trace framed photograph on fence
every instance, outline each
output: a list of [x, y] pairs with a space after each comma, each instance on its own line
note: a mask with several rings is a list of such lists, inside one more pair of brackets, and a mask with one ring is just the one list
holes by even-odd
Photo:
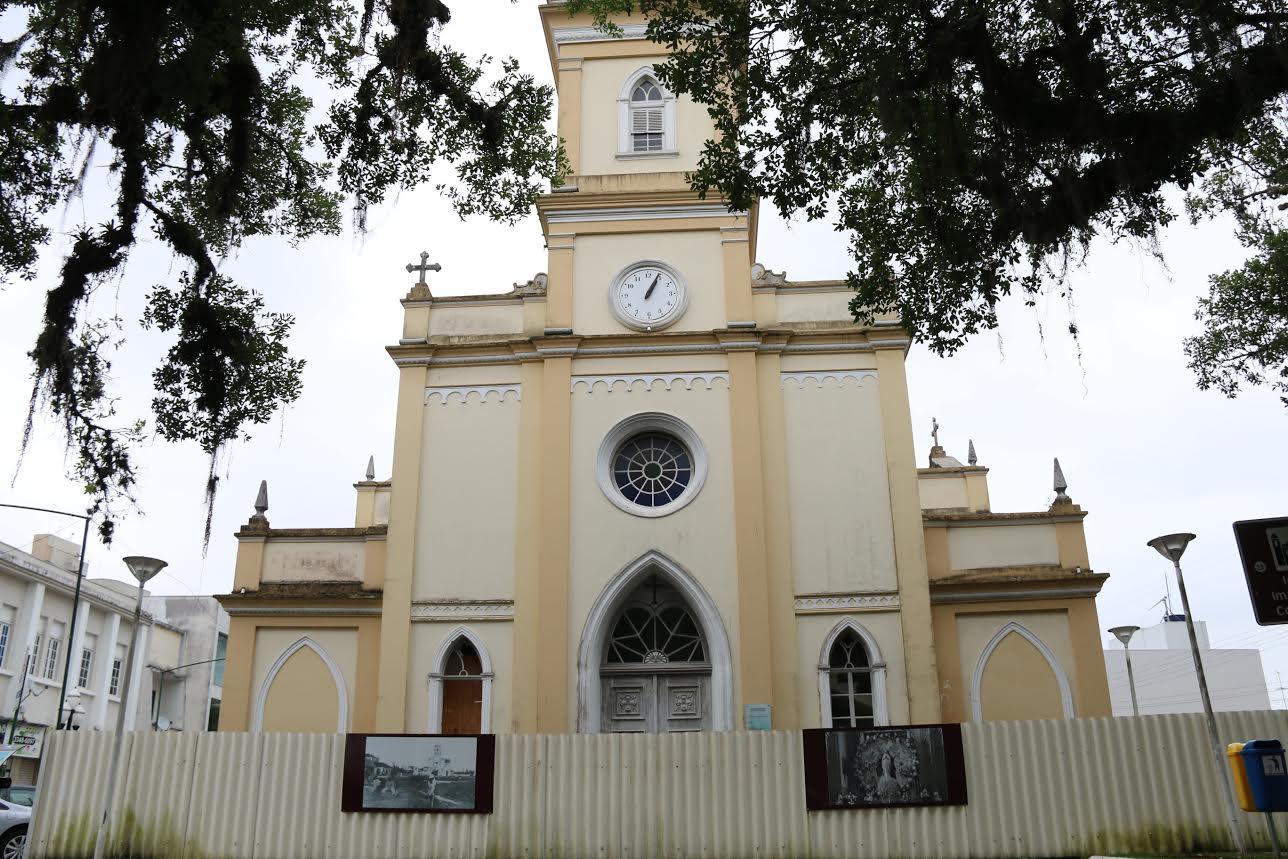
[[960, 724], [870, 728], [809, 729], [804, 731], [803, 751], [807, 810], [827, 810], [967, 804], [964, 758]]
[[493, 769], [496, 738], [492, 735], [464, 735], [348, 734], [346, 740], [342, 793], [342, 812], [492, 813], [493, 805]]

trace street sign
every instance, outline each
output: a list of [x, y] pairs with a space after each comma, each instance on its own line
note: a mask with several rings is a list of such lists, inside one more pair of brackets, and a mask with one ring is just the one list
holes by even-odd
[[1260, 625], [1288, 624], [1288, 518], [1237, 521], [1233, 525], [1256, 622]]

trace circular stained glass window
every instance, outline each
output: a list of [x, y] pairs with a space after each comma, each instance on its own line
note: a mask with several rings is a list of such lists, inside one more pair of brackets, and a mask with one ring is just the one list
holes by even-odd
[[694, 472], [692, 458], [687, 448], [673, 436], [658, 432], [646, 432], [632, 436], [619, 446], [613, 457], [612, 476], [614, 484], [623, 497], [631, 503], [650, 508], [662, 507], [676, 501], [690, 484]]

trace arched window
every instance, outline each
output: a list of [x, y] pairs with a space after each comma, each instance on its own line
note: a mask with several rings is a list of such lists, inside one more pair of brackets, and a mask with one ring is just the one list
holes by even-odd
[[666, 91], [659, 82], [651, 65], [639, 69], [627, 78], [619, 94], [619, 154], [625, 156], [674, 155], [676, 148], [675, 119], [675, 97]]
[[428, 725], [430, 733], [456, 734], [489, 733], [492, 674], [490, 661], [481, 641], [468, 629], [459, 627], [446, 637], [434, 660], [435, 671], [430, 674], [429, 716]]
[[632, 152], [660, 152], [663, 148], [664, 116], [663, 111], [663, 97], [660, 89], [653, 80], [646, 78], [638, 83], [631, 94], [630, 105]]
[[889, 724], [885, 683], [886, 667], [876, 640], [868, 630], [850, 617], [839, 622], [823, 642], [819, 665], [820, 722], [823, 727], [877, 727]]
[[836, 639], [829, 654], [830, 696], [832, 723], [833, 727], [875, 727], [872, 694], [872, 682], [870, 662], [863, 643], [853, 629], [846, 629]]

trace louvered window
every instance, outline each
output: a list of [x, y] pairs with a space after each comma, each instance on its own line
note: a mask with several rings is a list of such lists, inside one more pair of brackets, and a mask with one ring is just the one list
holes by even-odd
[[632, 92], [630, 103], [630, 123], [632, 152], [648, 152], [663, 151], [664, 121], [663, 97], [659, 88], [653, 81], [646, 78], [640, 81]]

